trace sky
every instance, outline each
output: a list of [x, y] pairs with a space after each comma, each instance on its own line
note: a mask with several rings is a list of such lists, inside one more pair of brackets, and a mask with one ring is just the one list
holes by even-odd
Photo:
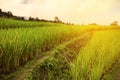
[[120, 0], [0, 0], [0, 8], [4, 11], [10, 11], [15, 15], [20, 16], [24, 16], [28, 17], [30, 16], [35, 17], [39, 17], [41, 19], [54, 20], [54, 17], [58, 16], [57, 17], [64, 22], [79, 24], [85, 24], [94, 23], [94, 22], [98, 24], [102, 24], [104, 25], [109, 24], [114, 21], [118, 21], [119, 24], [120, 22]]

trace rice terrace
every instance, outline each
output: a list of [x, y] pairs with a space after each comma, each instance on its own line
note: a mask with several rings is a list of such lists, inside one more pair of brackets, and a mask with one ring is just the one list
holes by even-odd
[[[51, 0], [51, 2], [48, 0], [18, 0], [11, 0], [11, 2], [7, 0], [2, 0], [0, 2], [0, 61], [0, 80], [120, 80], [120, 24], [119, 26], [120, 20], [120, 13], [118, 8], [120, 4], [120, 1], [116, 0], [110, 0], [102, 1], [105, 3], [100, 7], [101, 1], [99, 0], [80, 0], [82, 1], [74, 0], [76, 1], [70, 0], [66, 0], [66, 2], [62, 0], [61, 1], [57, 0]], [[39, 12], [39, 7], [42, 7], [43, 12]], [[95, 7], [98, 2], [99, 10]], [[74, 13], [68, 8], [74, 9], [75, 7]], [[78, 7], [78, 2], [81, 2], [80, 5], [83, 5]], [[54, 19], [49, 18], [53, 16], [54, 14], [54, 18]], [[40, 16], [46, 16], [41, 19]], [[47, 15], [47, 11], [51, 10]], [[112, 17], [112, 15], [116, 15], [116, 17]], [[104, 8], [102, 6], [106, 7], [105, 4], [108, 7]], [[107, 12], [111, 13], [108, 15], [107, 14]], [[95, 6], [90, 8], [89, 6]], [[107, 24], [107, 21], [111, 23]], [[79, 11], [81, 14], [78, 15]], [[4, 2], [7, 1], [9, 2], [7, 3]], [[28, 5], [31, 9], [27, 7]], [[60, 5], [61, 3], [61, 7], [59, 7]], [[24, 6], [25, 11], [23, 9]], [[102, 16], [101, 18], [101, 14], [103, 14]], [[59, 17], [55, 17], [57, 15]], [[94, 18], [90, 18], [90, 16]], [[109, 21], [114, 20], [111, 22]], [[99, 24], [95, 23], [98, 22]], [[87, 9], [85, 10], [82, 9]], [[23, 10], [23, 11], [18, 10]]]

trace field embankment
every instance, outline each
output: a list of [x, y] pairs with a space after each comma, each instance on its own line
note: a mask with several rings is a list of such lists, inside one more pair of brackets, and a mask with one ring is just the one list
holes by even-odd
[[80, 49], [89, 41], [92, 36], [92, 35], [91, 31], [90, 33], [86, 33], [82, 35], [77, 38], [71, 40], [65, 43], [60, 45], [53, 49], [50, 53], [50, 57], [45, 60], [41, 63], [40, 63], [34, 67], [34, 68], [25, 78], [25, 79], [34, 80], [60, 80], [64, 79], [65, 80], [69, 80], [71, 79], [70, 70], [70, 64], [77, 56]]

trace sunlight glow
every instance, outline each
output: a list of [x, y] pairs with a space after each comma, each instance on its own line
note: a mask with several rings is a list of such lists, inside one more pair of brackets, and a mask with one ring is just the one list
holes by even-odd
[[62, 21], [66, 22], [70, 22], [80, 24], [86, 24], [95, 22], [99, 24], [108, 24], [116, 20], [119, 22], [120, 21], [119, 16], [120, 18], [120, 1], [118, 0], [10, 0], [0, 0], [0, 8], [1, 8], [5, 11], [12, 11], [13, 13], [14, 14], [20, 16], [25, 16], [29, 17], [29, 16], [42, 18], [46, 19], [53, 20], [55, 16], [58, 16]]

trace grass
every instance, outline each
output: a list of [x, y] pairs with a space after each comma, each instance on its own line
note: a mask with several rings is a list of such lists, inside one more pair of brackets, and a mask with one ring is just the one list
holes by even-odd
[[[41, 55], [42, 52], [47, 51], [51, 49], [59, 44], [61, 44], [78, 37], [87, 32], [94, 33], [93, 37], [87, 45], [80, 50], [80, 52], [77, 51], [79, 55], [77, 56], [75, 61], [71, 62], [70, 67], [71, 65], [71, 75], [73, 79], [74, 80], [88, 80], [86, 79], [93, 80], [99, 80], [106, 73], [117, 58], [119, 54], [120, 40], [119, 42], [120, 28], [119, 26], [104, 26], [88, 25], [82, 26], [84, 25], [68, 25], [56, 23], [46, 22], [36, 22], [26, 21], [14, 20], [10, 19], [0, 18], [0, 75], [10, 73], [14, 71], [19, 67], [23, 65], [28, 61], [34, 58], [39, 55]], [[76, 44], [71, 45], [75, 47], [70, 47], [69, 50], [74, 49], [76, 52], [76, 46], [80, 44], [78, 43], [79, 44], [74, 43]], [[70, 52], [72, 55], [72, 52], [68, 51], [66, 53], [67, 55]], [[82, 44], [85, 40], [83, 39], [83, 42], [81, 42]], [[75, 53], [74, 50], [73, 53]], [[59, 66], [63, 64], [58, 65]], [[48, 62], [49, 64], [49, 59]]]
[[41, 52], [48, 50], [59, 44], [69, 40], [80, 35], [82, 31], [72, 27], [63, 27], [65, 28], [59, 27], [42, 27], [40, 28], [23, 28], [15, 29], [1, 30], [0, 33], [0, 73], [7, 73], [13, 71], [18, 67], [26, 62], [31, 59], [38, 55], [40, 55]]
[[67, 27], [65, 26], [69, 27], [73, 26], [71, 27], [82, 27], [83, 29], [87, 28], [87, 31], [91, 30], [89, 31], [94, 30], [100, 30], [115, 29], [120, 29], [119, 26], [111, 26], [97, 25], [68, 25], [60, 23], [46, 22], [42, 22], [28, 21], [17, 20], [2, 18], [0, 18], [0, 30], [4, 29], [17, 28], [29, 28], [44, 27], [54, 27], [52, 26], [57, 27]]
[[[27, 75], [25, 79], [28, 80], [45, 80], [43, 79], [48, 80], [71, 80], [70, 69], [70, 64], [69, 66], [70, 62], [71, 62], [75, 59], [78, 54], [80, 48], [84, 46], [91, 37], [93, 35], [88, 34], [90, 33], [86, 33], [81, 36], [77, 38], [71, 40], [65, 43], [60, 45], [53, 49], [50, 53], [51, 56], [47, 59], [41, 63], [40, 63]], [[82, 42], [84, 43], [81, 43]]]
[[64, 26], [64, 24], [58, 23], [46, 22], [42, 22], [28, 21], [17, 20], [2, 18], [0, 18], [0, 29], [4, 29], [15, 28], [24, 28], [35, 27], [39, 27], [37, 26], [41, 27], [50, 26], [48, 27], [53, 26]]
[[73, 80], [99, 80], [103, 77], [101, 76], [106, 73], [118, 57], [120, 54], [119, 55], [120, 49], [120, 39], [119, 34], [120, 36], [120, 30], [110, 30], [106, 31], [98, 31], [94, 32], [93, 38], [88, 43], [80, 52], [79, 55], [73, 63], [71, 63], [71, 74], [73, 78]]

